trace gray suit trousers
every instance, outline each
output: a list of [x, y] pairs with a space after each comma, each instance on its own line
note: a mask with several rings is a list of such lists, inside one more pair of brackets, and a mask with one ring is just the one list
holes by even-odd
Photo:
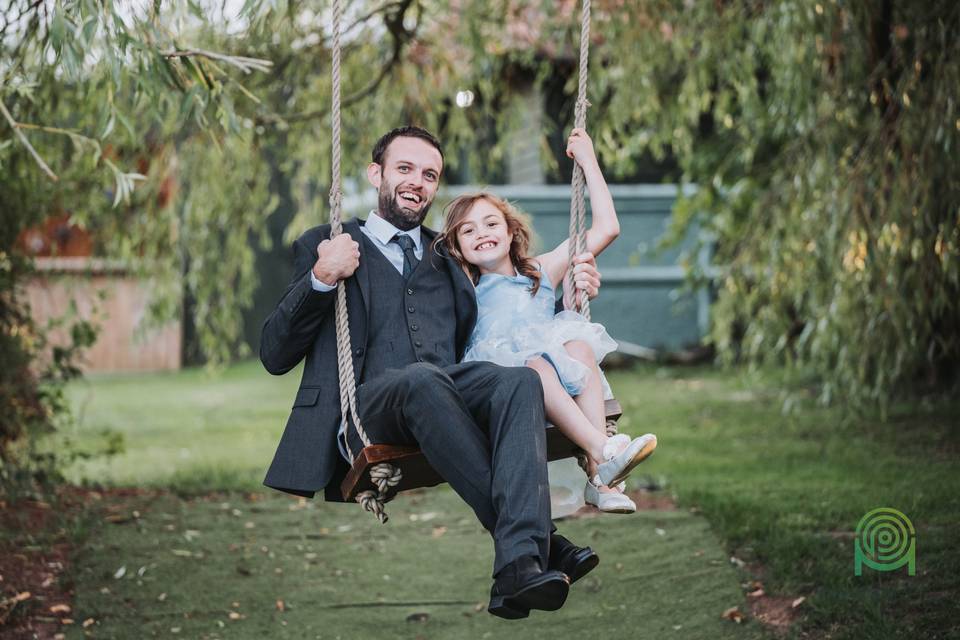
[[[494, 574], [520, 556], [533, 555], [546, 567], [552, 528], [546, 461], [545, 424], [542, 387], [537, 374], [527, 367], [503, 367], [487, 362], [467, 362], [441, 368], [427, 363], [415, 363], [400, 369], [389, 369], [357, 388], [357, 400], [365, 431], [373, 443], [418, 445], [430, 464], [472, 508], [483, 526], [493, 535], [495, 549]], [[348, 433], [350, 448], [356, 452], [364, 446], [352, 426]]]

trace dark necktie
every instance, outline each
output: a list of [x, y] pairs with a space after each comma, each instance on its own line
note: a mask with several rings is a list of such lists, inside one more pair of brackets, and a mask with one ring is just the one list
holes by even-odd
[[390, 240], [399, 244], [403, 251], [404, 256], [403, 269], [402, 275], [405, 280], [408, 279], [414, 269], [415, 269], [419, 262], [414, 253], [415, 244], [413, 240], [410, 236], [403, 234], [397, 234]]

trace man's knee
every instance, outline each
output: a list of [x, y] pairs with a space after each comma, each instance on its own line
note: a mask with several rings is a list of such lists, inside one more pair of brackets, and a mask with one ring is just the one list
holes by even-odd
[[431, 363], [418, 362], [406, 366], [402, 371], [402, 377], [408, 396], [430, 396], [438, 393], [443, 389], [454, 389], [451, 379], [442, 369]]
[[423, 362], [416, 362], [408, 365], [402, 369], [403, 375], [412, 380], [418, 381], [427, 381], [441, 377], [447, 377], [441, 368], [431, 363]]
[[[537, 371], [527, 365], [526, 367], [507, 367], [503, 369], [503, 372], [498, 382], [498, 391], [504, 391], [508, 393], [517, 393], [542, 398], [543, 391], [540, 375]], [[549, 363], [541, 359], [546, 366], [550, 367]]]

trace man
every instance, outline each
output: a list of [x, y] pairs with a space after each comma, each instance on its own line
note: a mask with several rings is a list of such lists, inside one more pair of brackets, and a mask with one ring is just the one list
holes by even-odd
[[[495, 548], [494, 579], [489, 612], [504, 618], [525, 618], [531, 609], [554, 610], [563, 605], [570, 584], [594, 568], [599, 558], [588, 548], [580, 548], [555, 533], [550, 519], [542, 390], [537, 374], [526, 367], [507, 368], [484, 362], [459, 363], [478, 314], [473, 284], [448, 256], [429, 249], [435, 233], [421, 225], [436, 194], [443, 167], [441, 144], [428, 132], [415, 126], [391, 130], [375, 146], [366, 176], [378, 192], [378, 205], [365, 222], [352, 220], [343, 225], [344, 233], [329, 240], [329, 224], [306, 231], [294, 244], [295, 276], [263, 327], [260, 356], [267, 371], [282, 375], [305, 359], [301, 383], [282, 438], [264, 483], [268, 486], [307, 497], [324, 488], [327, 500], [341, 500], [338, 488], [347, 469], [347, 450], [357, 453], [363, 446], [354, 428], [341, 428], [334, 308], [336, 283], [345, 280], [360, 418], [372, 442], [418, 445], [428, 461], [470, 506], [493, 537]], [[590, 255], [577, 257], [577, 286], [594, 296], [600, 281]]]

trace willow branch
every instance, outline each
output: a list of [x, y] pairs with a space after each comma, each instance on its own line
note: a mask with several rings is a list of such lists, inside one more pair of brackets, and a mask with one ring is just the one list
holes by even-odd
[[271, 60], [224, 54], [201, 49], [189, 49], [187, 50], [177, 50], [164, 52], [160, 54], [167, 58], [194, 57], [201, 57], [213, 60], [218, 60], [231, 65], [239, 69], [244, 73], [249, 74], [252, 70], [256, 70], [264, 72], [269, 72], [274, 63]]
[[19, 125], [14, 119], [2, 101], [0, 101], [0, 111], [3, 115], [13, 130], [15, 135], [28, 151], [40, 167], [49, 178], [55, 182], [59, 180], [58, 176], [51, 170], [20, 129]]
[[[377, 76], [364, 87], [345, 97], [341, 102], [341, 108], [347, 107], [371, 95], [376, 91], [393, 68], [401, 62], [404, 46], [416, 34], [416, 29], [409, 31], [403, 27], [403, 16], [414, 0], [400, 0], [381, 6], [378, 11], [395, 5], [398, 9], [385, 19], [388, 30], [394, 40], [390, 58], [381, 68]], [[329, 112], [328, 108], [283, 116], [276, 114], [266, 114], [257, 118], [256, 122], [260, 124], [297, 122], [326, 117]]]

